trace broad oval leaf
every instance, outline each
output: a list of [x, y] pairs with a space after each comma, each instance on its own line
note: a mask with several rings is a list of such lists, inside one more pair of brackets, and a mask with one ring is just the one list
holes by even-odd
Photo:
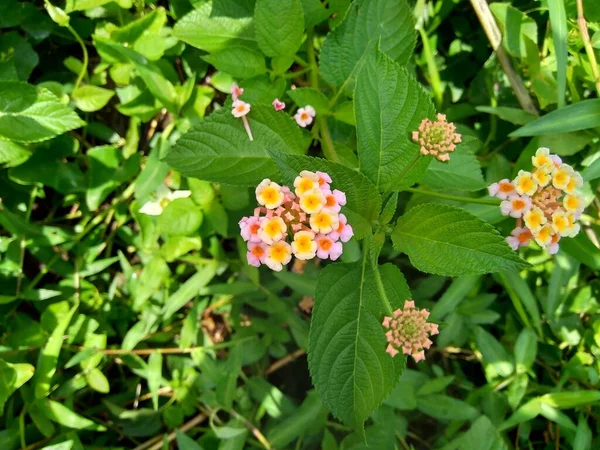
[[489, 273], [526, 267], [529, 265], [509, 248], [503, 237], [490, 225], [463, 209], [442, 204], [426, 203], [413, 208], [400, 218], [391, 236], [395, 247], [408, 255], [412, 264], [418, 269], [424, 272], [448, 276], [457, 276]]
[[380, 405], [397, 383], [406, 363], [406, 358], [402, 354], [392, 358], [385, 352], [386, 344], [385, 331], [381, 324], [384, 316], [401, 306], [404, 300], [410, 298], [410, 291], [400, 270], [390, 264], [374, 270], [365, 256], [361, 262], [350, 264], [332, 264], [323, 270], [318, 280], [309, 338], [308, 362], [314, 385], [331, 412], [349, 426], [361, 429], [372, 411]]
[[411, 8], [406, 0], [357, 0], [351, 4], [346, 14], [344, 21], [327, 36], [321, 52], [320, 67], [323, 78], [330, 84], [337, 87], [343, 87], [351, 83], [362, 65], [366, 56], [377, 46], [395, 61], [401, 64], [407, 63], [411, 55], [416, 41], [415, 24]]
[[600, 126], [600, 99], [587, 99], [551, 112], [529, 123], [510, 134], [512, 137], [535, 136], [564, 133], [598, 127]]
[[91, 85], [85, 85], [73, 90], [72, 95], [77, 107], [82, 111], [89, 112], [97, 111], [103, 108], [110, 100], [114, 95], [114, 91], [97, 86]]
[[429, 95], [407, 70], [396, 63], [383, 53], [377, 52], [375, 56], [367, 59], [358, 75], [355, 92], [355, 110], [357, 126], [358, 151], [361, 171], [381, 190], [398, 190], [416, 183], [426, 171], [432, 158], [420, 156], [419, 146], [411, 141], [411, 132], [417, 129], [423, 118], [433, 118], [435, 111]]
[[373, 184], [362, 174], [342, 164], [334, 163], [324, 159], [298, 155], [286, 154], [280, 152], [270, 151], [274, 161], [280, 171], [283, 183], [292, 186], [295, 178], [302, 170], [321, 171], [326, 172], [331, 176], [333, 181], [332, 186], [346, 193], [347, 203], [341, 210], [348, 217], [348, 221], [354, 229], [355, 235], [359, 239], [371, 231], [371, 222], [377, 218], [381, 207], [381, 196]]
[[270, 57], [285, 56], [293, 56], [301, 45], [304, 28], [304, 17], [302, 5], [300, 0], [257, 0], [254, 14], [254, 18], [256, 38], [261, 49], [264, 54]]
[[75, 112], [60, 102], [58, 98], [47, 89], [34, 86], [22, 82], [8, 81], [0, 81], [0, 139], [9, 140], [23, 143], [44, 141], [50, 139], [67, 131], [81, 127], [85, 124]]
[[274, 148], [287, 153], [303, 154], [307, 143], [300, 130], [289, 116], [275, 112], [272, 107], [255, 105], [247, 116], [255, 141], [250, 141], [245, 131], [241, 120], [233, 117], [228, 109], [212, 114], [179, 139], [166, 158], [166, 162], [184, 175], [210, 181], [238, 185], [256, 185], [265, 178], [277, 178], [277, 170], [267, 151], [268, 148]]

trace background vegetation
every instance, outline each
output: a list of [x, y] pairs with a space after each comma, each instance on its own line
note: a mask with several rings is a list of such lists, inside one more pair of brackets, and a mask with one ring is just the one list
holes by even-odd
[[[68, 0], [61, 2], [1, 0], [0, 11], [0, 449], [167, 448], [196, 449], [367, 449], [362, 434], [335, 420], [313, 389], [305, 355], [319, 264], [295, 265], [293, 270], [277, 273], [247, 266], [237, 223], [255, 207], [253, 190], [235, 185], [240, 173], [217, 161], [201, 167], [206, 180], [230, 178], [217, 184], [182, 175], [163, 160], [180, 137], [213, 113], [229, 114], [231, 85], [237, 81], [245, 90], [244, 101], [268, 106], [276, 96], [287, 103], [287, 113], [310, 103], [318, 112], [312, 130], [289, 129], [285, 142], [356, 168], [357, 164], [355, 117], [351, 94], [321, 59], [325, 35], [343, 21], [350, 0], [161, 0]], [[600, 77], [597, 59], [600, 46], [600, 3], [594, 0], [492, 2], [491, 11], [504, 37], [500, 58], [495, 55], [473, 7], [481, 1], [418, 0], [399, 15], [419, 38], [406, 67], [428, 89], [437, 109], [457, 124], [469, 142], [450, 165], [431, 165], [419, 185], [394, 196], [399, 214], [427, 201], [460, 206], [508, 234], [512, 225], [484, 195], [485, 186], [526, 167], [537, 147], [546, 146], [584, 174], [587, 209], [579, 236], [563, 241], [555, 258], [533, 245], [521, 253], [529, 269], [453, 278], [417, 272], [404, 255], [385, 243], [379, 259], [402, 268], [417, 304], [428, 308], [441, 330], [424, 363], [409, 362], [398, 386], [366, 422], [366, 443], [373, 449], [599, 449], [600, 320], [599, 182]], [[171, 202], [157, 219], [138, 212], [163, 182], [173, 189], [190, 189], [192, 197]], [[357, 261], [362, 253], [355, 239], [344, 246], [343, 262]], [[268, 36], [282, 22], [283, 32], [259, 47], [245, 44], [257, 35]], [[385, 17], [374, 15], [367, 18], [366, 37]], [[362, 0], [358, 4], [381, 10], [384, 0]]]

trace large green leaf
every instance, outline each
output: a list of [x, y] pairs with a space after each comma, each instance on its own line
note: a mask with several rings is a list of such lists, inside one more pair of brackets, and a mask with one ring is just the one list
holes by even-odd
[[12, 140], [18, 142], [37, 142], [49, 139], [70, 130], [81, 127], [84, 123], [75, 112], [60, 102], [58, 98], [47, 89], [33, 86], [26, 83], [11, 81], [0, 81], [0, 139]]
[[254, 14], [254, 18], [256, 38], [260, 47], [264, 54], [271, 57], [284, 56], [294, 56], [301, 44], [304, 30], [304, 19], [303, 8], [300, 0], [257, 0]]
[[[466, 143], [458, 145], [448, 162], [432, 161], [421, 181], [421, 183], [433, 189], [446, 190], [453, 189], [465, 191], [476, 191], [485, 188], [486, 184], [482, 174], [480, 163]], [[476, 139], [470, 136], [463, 136], [463, 141]]]
[[247, 116], [255, 141], [250, 141], [243, 127], [242, 121], [233, 117], [229, 109], [225, 109], [208, 117], [179, 139], [165, 159], [168, 164], [186, 176], [235, 185], [256, 185], [265, 178], [277, 178], [277, 170], [267, 151], [271, 147], [287, 153], [300, 154], [304, 152], [306, 142], [300, 130], [289, 116], [277, 113], [272, 107], [255, 105]]
[[416, 183], [423, 175], [432, 159], [420, 155], [419, 146], [411, 141], [411, 132], [417, 129], [423, 118], [433, 118], [435, 111], [429, 95], [407, 70], [394, 62], [388, 56], [378, 51], [374, 57], [367, 58], [357, 77], [355, 93], [355, 110], [357, 126], [358, 150], [361, 171], [381, 190], [398, 190]]
[[350, 264], [332, 264], [321, 272], [317, 286], [309, 339], [309, 368], [317, 390], [332, 413], [351, 427], [362, 429], [364, 422], [374, 409], [378, 407], [393, 389], [405, 367], [406, 359], [402, 354], [392, 358], [385, 352], [386, 340], [382, 320], [405, 301], [411, 296], [405, 280], [398, 268], [390, 264], [374, 269], [369, 262], [366, 251], [361, 262]]
[[374, 185], [362, 174], [346, 166], [323, 159], [271, 151], [274, 161], [280, 171], [283, 183], [291, 186], [295, 178], [302, 170], [321, 171], [328, 173], [332, 178], [332, 187], [346, 193], [348, 203], [342, 208], [342, 212], [348, 217], [348, 222], [354, 229], [357, 238], [361, 238], [370, 232], [371, 222], [377, 218], [381, 207], [381, 197]]
[[380, 49], [398, 63], [403, 64], [410, 59], [416, 40], [415, 26], [412, 10], [406, 0], [357, 0], [350, 5], [344, 21], [327, 36], [321, 52], [320, 63], [321, 74], [326, 81], [336, 87], [345, 86], [351, 82], [360, 69], [366, 56], [374, 50], [379, 42]]
[[233, 46], [248, 46], [252, 48], [256, 48], [252, 18], [247, 17], [235, 18], [213, 14], [213, 2], [208, 1], [186, 15], [175, 24], [173, 31], [175, 37], [197, 48], [210, 52], [218, 51]]
[[518, 9], [507, 3], [491, 3], [490, 8], [498, 22], [502, 33], [503, 39], [502, 39], [504, 47], [510, 55], [520, 58], [526, 58], [527, 52], [525, 38], [530, 39], [533, 43], [537, 44], [537, 26], [536, 22]]
[[587, 99], [551, 112], [531, 122], [511, 133], [510, 136], [514, 137], [535, 136], [547, 135], [565, 133], [599, 127], [600, 125], [600, 99]]
[[392, 233], [392, 239], [395, 247], [408, 255], [413, 265], [423, 272], [449, 276], [457, 276], [488, 273], [524, 267], [528, 266], [518, 255], [509, 248], [504, 239], [492, 226], [462, 209], [442, 204], [426, 203], [413, 208], [401, 217]]
[[267, 71], [264, 56], [259, 52], [255, 50], [243, 47], [229, 47], [217, 52], [203, 57], [203, 59], [218, 69], [229, 74], [234, 77], [242, 79], [254, 77], [263, 74]]

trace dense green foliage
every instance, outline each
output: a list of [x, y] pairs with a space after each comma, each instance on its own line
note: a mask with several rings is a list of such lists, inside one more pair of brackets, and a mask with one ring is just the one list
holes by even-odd
[[[438, 0], [0, 0], [0, 315], [0, 449], [68, 450], [101, 448], [170, 449], [415, 449], [506, 450], [515, 448], [588, 450], [599, 448], [600, 356], [600, 196], [600, 4], [593, 0], [491, 2], [485, 27], [495, 20], [503, 37], [500, 58], [492, 50], [472, 6], [483, 1]], [[256, 207], [255, 188], [265, 177], [290, 186], [302, 170], [327, 172], [348, 200], [342, 211], [355, 231], [338, 262], [295, 260], [280, 273], [248, 265], [238, 222]], [[484, 189], [490, 184], [531, 169], [531, 158], [539, 147], [547, 147], [582, 174], [585, 209], [578, 236], [561, 240], [557, 256], [534, 244], [514, 253], [504, 239], [514, 226]], [[422, 362], [388, 354], [382, 320], [410, 299], [429, 311], [440, 332]], [[422, 154], [411, 133], [438, 113], [444, 113], [463, 137], [447, 163]], [[252, 109], [243, 120], [232, 116], [231, 87], [238, 84]], [[311, 127], [300, 127], [292, 115], [308, 104], [317, 112]], [[284, 112], [272, 107], [275, 98], [287, 103]]]

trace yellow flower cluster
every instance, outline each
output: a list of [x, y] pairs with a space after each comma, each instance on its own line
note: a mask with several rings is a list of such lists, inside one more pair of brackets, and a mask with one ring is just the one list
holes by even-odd
[[488, 187], [489, 194], [503, 200], [500, 206], [501, 212], [517, 219], [517, 226], [506, 240], [515, 251], [521, 246], [527, 246], [532, 238], [540, 245], [546, 248], [550, 254], [555, 254], [559, 248], [559, 242], [562, 237], [574, 237], [580, 230], [580, 225], [577, 223], [585, 207], [583, 198], [578, 190], [583, 184], [582, 176], [569, 165], [563, 163], [559, 157], [550, 153], [548, 148], [539, 148], [532, 158], [533, 171], [520, 170], [515, 180], [505, 179]]

